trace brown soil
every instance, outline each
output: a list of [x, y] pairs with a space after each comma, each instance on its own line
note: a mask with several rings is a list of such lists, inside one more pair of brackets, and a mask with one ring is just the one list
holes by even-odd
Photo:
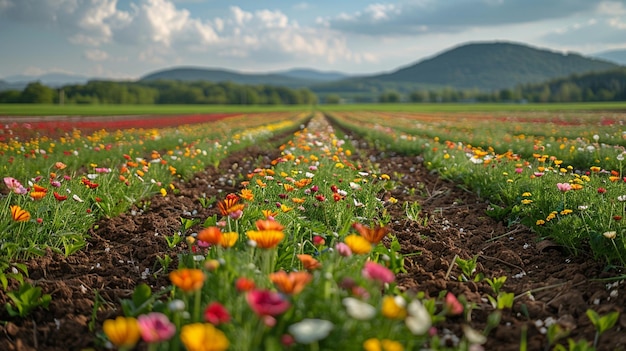
[[[548, 341], [539, 324], [553, 321], [570, 330], [569, 338], [593, 341], [595, 332], [585, 313], [589, 307], [602, 314], [614, 311], [623, 312], [626, 301], [626, 283], [597, 280], [625, 273], [606, 269], [606, 265], [587, 256], [571, 257], [557, 246], [539, 242], [532, 232], [520, 225], [506, 226], [485, 215], [488, 204], [471, 193], [437, 177], [423, 166], [420, 158], [363, 152], [363, 156], [374, 160], [385, 173], [399, 176], [397, 189], [381, 195], [385, 200], [392, 196], [400, 201], [390, 207], [392, 234], [398, 237], [405, 254], [419, 253], [405, 259], [406, 272], [398, 276], [399, 287], [412, 291], [423, 291], [428, 296], [438, 296], [445, 289], [477, 305], [471, 316], [474, 329], [482, 329], [492, 308], [485, 296], [493, 294], [487, 282], [459, 282], [456, 277], [462, 274], [456, 265], [451, 266], [456, 256], [465, 259], [478, 255], [478, 272], [489, 278], [508, 276], [503, 290], [517, 295], [513, 309], [504, 311], [500, 325], [489, 334], [485, 350], [519, 350], [523, 329], [527, 330], [528, 350], [543, 350]], [[24, 319], [10, 318], [4, 309], [0, 309], [0, 350], [78, 350], [98, 347], [97, 333], [103, 320], [119, 314], [119, 298], [129, 298], [136, 284], [145, 283], [156, 289], [169, 284], [165, 274], [152, 275], [159, 266], [157, 258], [166, 254], [176, 258], [176, 251], [168, 248], [164, 236], [172, 235], [180, 225], [180, 217], [205, 219], [218, 211], [212, 207], [204, 209], [198, 200], [202, 195], [219, 197], [238, 190], [235, 180], [237, 175], [246, 173], [257, 167], [269, 167], [269, 161], [276, 156], [275, 146], [269, 151], [257, 147], [232, 155], [221, 163], [218, 169], [207, 169], [189, 181], [179, 183], [180, 193], [175, 196], [155, 197], [130, 213], [114, 218], [101, 220], [90, 232], [89, 244], [85, 250], [68, 258], [53, 253], [27, 262], [31, 280], [53, 298], [48, 310], [38, 310]], [[621, 314], [618, 325], [601, 336], [598, 350], [620, 350], [626, 348], [626, 314]], [[417, 202], [422, 206], [421, 221], [409, 221], [401, 204], [406, 201]], [[437, 330], [444, 336], [447, 329], [460, 336], [460, 320], [450, 319]], [[90, 327], [97, 292], [103, 302], [96, 314], [92, 331]], [[7, 295], [0, 290], [0, 306], [9, 301]]]

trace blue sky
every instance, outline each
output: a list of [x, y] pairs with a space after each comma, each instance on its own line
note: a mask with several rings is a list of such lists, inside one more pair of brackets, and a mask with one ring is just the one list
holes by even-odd
[[613, 49], [626, 49], [626, 1], [562, 0], [402, 0], [395, 1], [317, 0], [297, 1], [253, 0], [0, 0], [0, 78], [18, 74], [36, 75], [58, 72], [113, 79], [135, 79], [153, 71], [178, 66], [216, 67], [246, 72], [269, 72], [302, 67], [356, 74], [387, 72], [411, 64], [458, 45], [472, 41], [512, 41], [557, 51], [572, 51], [586, 55]]

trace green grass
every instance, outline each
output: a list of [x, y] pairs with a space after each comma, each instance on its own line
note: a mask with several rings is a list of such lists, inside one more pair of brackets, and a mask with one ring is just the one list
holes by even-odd
[[[158, 105], [62, 105], [40, 104], [0, 104], [0, 116], [34, 116], [57, 115], [109, 115], [162, 114], [231, 113], [242, 113], [288, 111], [299, 111], [312, 108], [311, 106], [297, 105]], [[535, 104], [499, 104], [493, 103], [485, 104], [479, 103], [413, 104], [409, 103], [387, 104], [362, 104], [318, 105], [317, 108], [324, 111], [376, 111], [427, 112], [487, 112], [510, 111], [576, 111], [599, 110], [626, 110], [626, 102], [603, 102], [599, 103], [557, 103]]]
[[311, 108], [310, 106], [298, 105], [63, 105], [41, 104], [0, 104], [0, 115], [19, 116], [74, 115], [130, 115], [153, 114], [161, 114], [165, 115], [172, 114], [220, 113], [242, 113], [265, 112], [292, 111], [300, 111]]

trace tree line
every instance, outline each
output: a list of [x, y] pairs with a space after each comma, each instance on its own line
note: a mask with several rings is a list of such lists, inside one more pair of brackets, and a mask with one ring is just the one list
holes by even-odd
[[294, 89], [264, 85], [242, 85], [229, 82], [215, 83], [206, 81], [190, 82], [163, 80], [132, 82], [99, 81], [94, 80], [81, 85], [67, 85], [60, 88], [52, 88], [37, 82], [29, 83], [22, 91], [10, 90], [0, 92], [0, 103], [94, 104], [240, 104], [244, 105], [315, 104], [318, 97], [308, 89]]
[[[574, 75], [564, 78], [555, 79], [542, 83], [520, 85], [511, 89], [503, 89], [487, 92], [477, 89], [471, 89], [459, 90], [450, 88], [423, 90], [415, 90], [407, 94], [391, 90], [378, 94], [376, 102], [370, 97], [370, 102], [392, 103], [399, 102], [424, 103], [453, 102], [524, 102], [541, 103], [558, 102], [562, 103], [579, 102], [626, 101], [626, 67], [620, 69], [581, 75]], [[338, 93], [326, 97], [323, 102], [330, 103], [339, 103]]]

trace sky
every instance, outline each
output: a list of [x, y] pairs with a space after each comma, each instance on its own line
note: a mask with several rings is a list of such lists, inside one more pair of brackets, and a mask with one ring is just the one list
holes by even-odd
[[49, 73], [65, 73], [109, 79], [135, 79], [158, 70], [183, 66], [229, 69], [242, 72], [273, 72], [296, 68], [308, 68], [352, 74], [372, 74], [392, 71], [469, 42], [503, 41], [521, 43], [539, 48], [586, 55], [614, 49], [626, 49], [626, 1], [564, 0], [402, 0], [395, 1], [341, 0], [308, 0], [304, 1], [250, 0], [0, 0], [0, 78], [19, 74], [38, 75]]

